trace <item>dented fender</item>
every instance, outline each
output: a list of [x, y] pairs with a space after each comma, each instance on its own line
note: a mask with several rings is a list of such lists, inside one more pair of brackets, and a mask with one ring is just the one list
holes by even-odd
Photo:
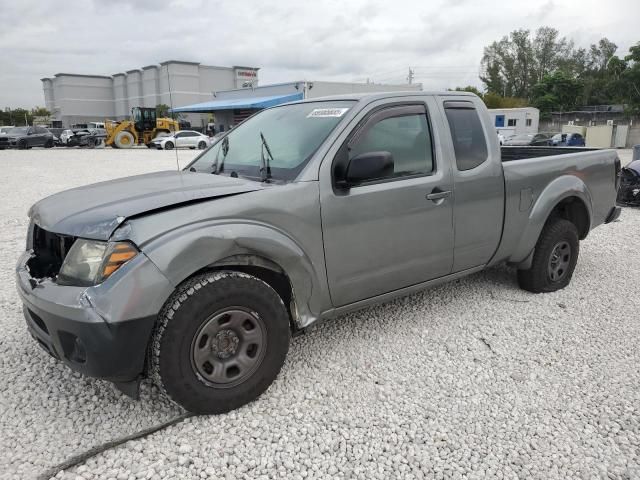
[[203, 268], [220, 264], [230, 264], [225, 259], [250, 255], [264, 259], [277, 265], [289, 279], [292, 288], [295, 305], [295, 322], [299, 328], [303, 328], [314, 322], [325, 307], [319, 284], [321, 278], [305, 250], [292, 238], [282, 231], [269, 225], [239, 220], [235, 222], [223, 221], [213, 221], [187, 226], [174, 230], [143, 247], [143, 251], [175, 287]]

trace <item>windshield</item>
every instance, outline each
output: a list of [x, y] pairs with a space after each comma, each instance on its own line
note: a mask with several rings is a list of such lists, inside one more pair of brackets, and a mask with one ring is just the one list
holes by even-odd
[[12, 128], [12, 129], [8, 131], [8, 133], [18, 135], [23, 135], [27, 134], [29, 127], [15, 127], [17, 128]]
[[262, 164], [268, 162], [268, 169], [273, 180], [289, 181], [295, 179], [314, 153], [355, 102], [351, 101], [335, 101], [331, 102], [314, 102], [286, 105], [262, 111], [236, 127], [185, 168], [192, 171], [211, 173], [216, 172], [216, 162], [218, 173], [233, 174], [249, 177], [261, 178], [265, 169]]

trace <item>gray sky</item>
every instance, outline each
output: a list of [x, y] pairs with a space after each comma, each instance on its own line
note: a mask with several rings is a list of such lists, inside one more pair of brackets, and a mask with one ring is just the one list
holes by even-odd
[[543, 25], [553, 26], [580, 46], [587, 46], [605, 36], [617, 44], [622, 55], [640, 39], [638, 23], [640, 4], [637, 0], [598, 1], [572, 0], [485, 1], [481, 0], [306, 1], [302, 0], [254, 1], [147, 0], [71, 1], [0, 0], [0, 107], [30, 107], [44, 104], [40, 78], [62, 72], [107, 75], [170, 59], [187, 60], [222, 66], [243, 65], [260, 67], [260, 84], [303, 79], [324, 80], [364, 81], [368, 78], [378, 82], [405, 83], [408, 65], [415, 68], [416, 80], [429, 89], [440, 89], [471, 84], [479, 86], [478, 71], [484, 46], [518, 28], [534, 29]]

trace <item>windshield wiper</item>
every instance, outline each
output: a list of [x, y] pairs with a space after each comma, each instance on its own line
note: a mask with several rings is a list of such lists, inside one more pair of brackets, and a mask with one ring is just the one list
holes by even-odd
[[[275, 161], [268, 144], [262, 132], [260, 132], [261, 142], [262, 142], [261, 149], [261, 166], [260, 170], [262, 182], [265, 182], [272, 178], [270, 166], [270, 159]], [[268, 155], [265, 159], [265, 148]]]
[[[229, 150], [229, 143], [228, 136], [225, 136], [222, 140], [221, 146], [218, 150], [216, 154], [215, 161], [214, 161], [212, 173], [214, 174], [218, 174], [222, 172], [224, 167], [224, 161], [226, 157]], [[219, 154], [222, 149], [224, 155], [223, 156], [222, 161], [219, 165]]]

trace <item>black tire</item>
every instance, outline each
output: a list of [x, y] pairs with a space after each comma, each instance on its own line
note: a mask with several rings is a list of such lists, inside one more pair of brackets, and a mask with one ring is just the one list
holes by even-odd
[[27, 149], [28, 147], [26, 140], [20, 140], [18, 143], [18, 148], [21, 149]]
[[206, 142], [202, 141], [201, 140], [198, 144], [198, 149], [203, 150], [205, 149], [207, 145]]
[[53, 139], [49, 139], [45, 142], [44, 147], [46, 148], [50, 148], [54, 147], [54, 141]]
[[179, 286], [162, 309], [150, 346], [150, 374], [162, 391], [173, 401], [189, 411], [200, 414], [220, 414], [240, 407], [259, 397], [276, 378], [286, 358], [290, 338], [289, 317], [281, 298], [269, 285], [257, 278], [243, 273], [231, 271], [217, 271], [196, 276]]
[[174, 146], [173, 142], [169, 141], [167, 141], [164, 146], [165, 150], [170, 150], [174, 148]]
[[531, 268], [527, 270], [518, 270], [518, 282], [521, 289], [536, 293], [551, 292], [559, 290], [565, 287], [570, 283], [579, 255], [579, 236], [576, 226], [570, 221], [560, 218], [554, 218], [549, 220], [543, 229], [536, 244]]

